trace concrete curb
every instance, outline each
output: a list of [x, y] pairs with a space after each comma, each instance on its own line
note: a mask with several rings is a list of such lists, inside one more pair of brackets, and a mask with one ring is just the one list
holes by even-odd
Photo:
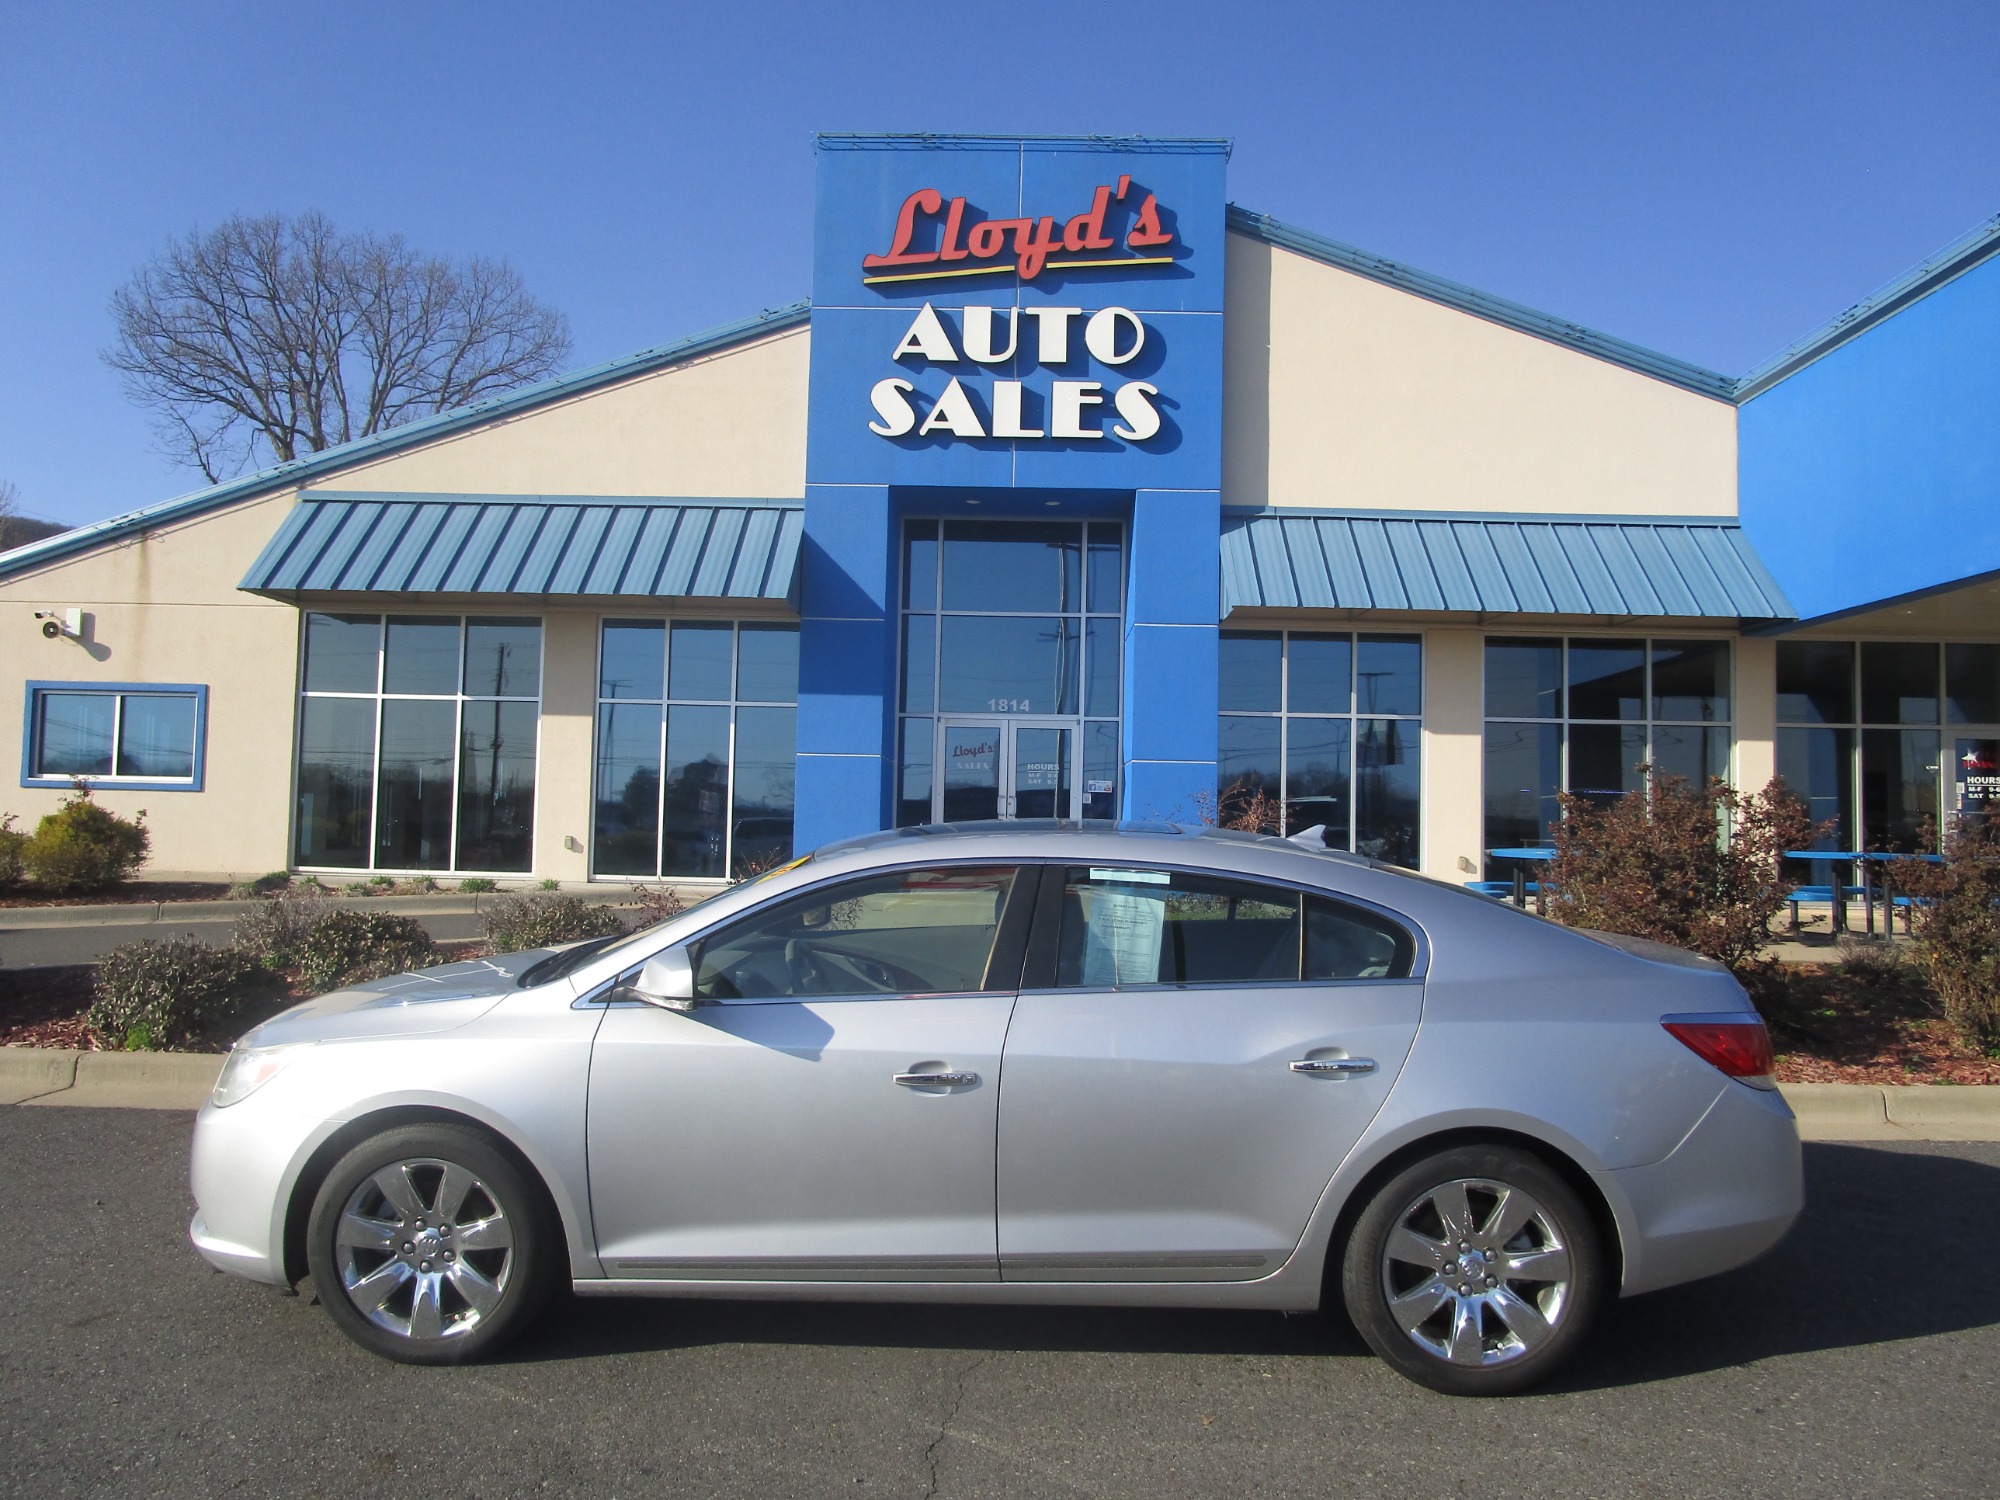
[[[0, 1105], [11, 1104], [83, 1107], [197, 1109], [212, 1090], [224, 1058], [213, 1054], [81, 1052], [72, 1050], [0, 1047]], [[1798, 1116], [1801, 1138], [1814, 1141], [1929, 1140], [2000, 1140], [2000, 1086], [1787, 1084], [1779, 1090]]]
[[[182, 902], [146, 902], [50, 907], [0, 907], [0, 932], [87, 926], [141, 926], [168, 923], [210, 923], [236, 920], [264, 906], [262, 899]], [[425, 895], [360, 897], [334, 893], [328, 898], [342, 907], [359, 910], [380, 910], [413, 915], [474, 914], [501, 897], [542, 894], [534, 891], [505, 891], [493, 893], [441, 893]], [[581, 896], [590, 905], [636, 905], [629, 887], [621, 885], [562, 892]], [[693, 891], [682, 893], [692, 903]]]

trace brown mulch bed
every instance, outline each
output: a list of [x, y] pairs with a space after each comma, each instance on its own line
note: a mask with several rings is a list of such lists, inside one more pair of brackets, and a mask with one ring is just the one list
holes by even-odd
[[[0, 1045], [106, 1050], [106, 1043], [88, 1028], [83, 1016], [91, 1003], [96, 965], [66, 965], [0, 971]], [[440, 962], [453, 962], [484, 956], [488, 946], [479, 938], [438, 942]], [[295, 971], [285, 971], [286, 997], [279, 1008], [310, 997], [311, 992]]]
[[223, 882], [161, 882], [135, 882], [89, 893], [57, 894], [28, 883], [0, 895], [0, 909], [13, 908], [209, 901], [225, 899], [230, 886]]
[[1768, 984], [1757, 985], [1756, 1001], [1770, 1023], [1780, 1082], [2000, 1085], [2000, 1060], [1954, 1043], [1924, 977], [1914, 964], [1863, 948], [1835, 962], [1782, 965]]

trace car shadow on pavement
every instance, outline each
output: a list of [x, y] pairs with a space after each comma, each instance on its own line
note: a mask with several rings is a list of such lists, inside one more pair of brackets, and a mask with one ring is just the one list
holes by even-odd
[[[1726, 1275], [1611, 1305], [1583, 1357], [1546, 1389], [1572, 1392], [1670, 1379], [1792, 1354], [1906, 1339], [2000, 1324], [2000, 1284], [1978, 1275], [1957, 1279], [1945, 1297], [1926, 1268], [1975, 1265], [2000, 1235], [2000, 1167], [1918, 1150], [1813, 1143], [1805, 1146], [1806, 1210], [1790, 1237], [1760, 1261]], [[969, 1350], [1281, 1356], [1368, 1355], [1339, 1312], [1290, 1318], [1268, 1313], [1201, 1310], [569, 1298], [501, 1360], [528, 1362], [589, 1358], [719, 1344], [788, 1344]]]

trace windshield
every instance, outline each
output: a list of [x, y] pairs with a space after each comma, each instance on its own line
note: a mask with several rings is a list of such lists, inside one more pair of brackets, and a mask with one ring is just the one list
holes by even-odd
[[[588, 939], [567, 947], [532, 965], [520, 975], [516, 986], [523, 988], [550, 983], [567, 975], [586, 962], [638, 946], [667, 921], [675, 920], [681, 913], [675, 913], [658, 921], [648, 923], [624, 935]], [[808, 853], [748, 879], [750, 884], [771, 879], [803, 866], [813, 858]]]

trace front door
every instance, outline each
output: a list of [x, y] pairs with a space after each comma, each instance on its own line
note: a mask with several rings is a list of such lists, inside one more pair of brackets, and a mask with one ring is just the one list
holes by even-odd
[[938, 729], [937, 763], [941, 768], [934, 795], [933, 819], [945, 822], [1030, 818], [1077, 819], [1082, 813], [1078, 774], [1079, 737], [1074, 723], [1007, 718], [980, 720], [941, 720]]
[[598, 1253], [611, 1277], [654, 1279], [991, 1281], [997, 1277], [993, 1169], [1001, 1052], [1018, 977], [1025, 908], [1009, 913], [1018, 873], [1011, 867], [940, 865], [854, 878], [759, 907], [700, 939], [693, 953], [700, 1007], [685, 1014], [637, 1004], [610, 1005], [593, 1048], [587, 1122], [588, 1170]]
[[[1413, 1041], [1422, 1007], [1422, 979], [1410, 977], [1415, 944], [1399, 924], [1366, 909], [1265, 884], [1153, 869], [1049, 868], [1023, 988], [1006, 1039], [997, 1167], [998, 1246], [1002, 1281], [1252, 1280], [1275, 1271], [1294, 1250], [1326, 1185], [1386, 1099]], [[1049, 921], [1059, 924], [1054, 944], [1044, 938]]]

